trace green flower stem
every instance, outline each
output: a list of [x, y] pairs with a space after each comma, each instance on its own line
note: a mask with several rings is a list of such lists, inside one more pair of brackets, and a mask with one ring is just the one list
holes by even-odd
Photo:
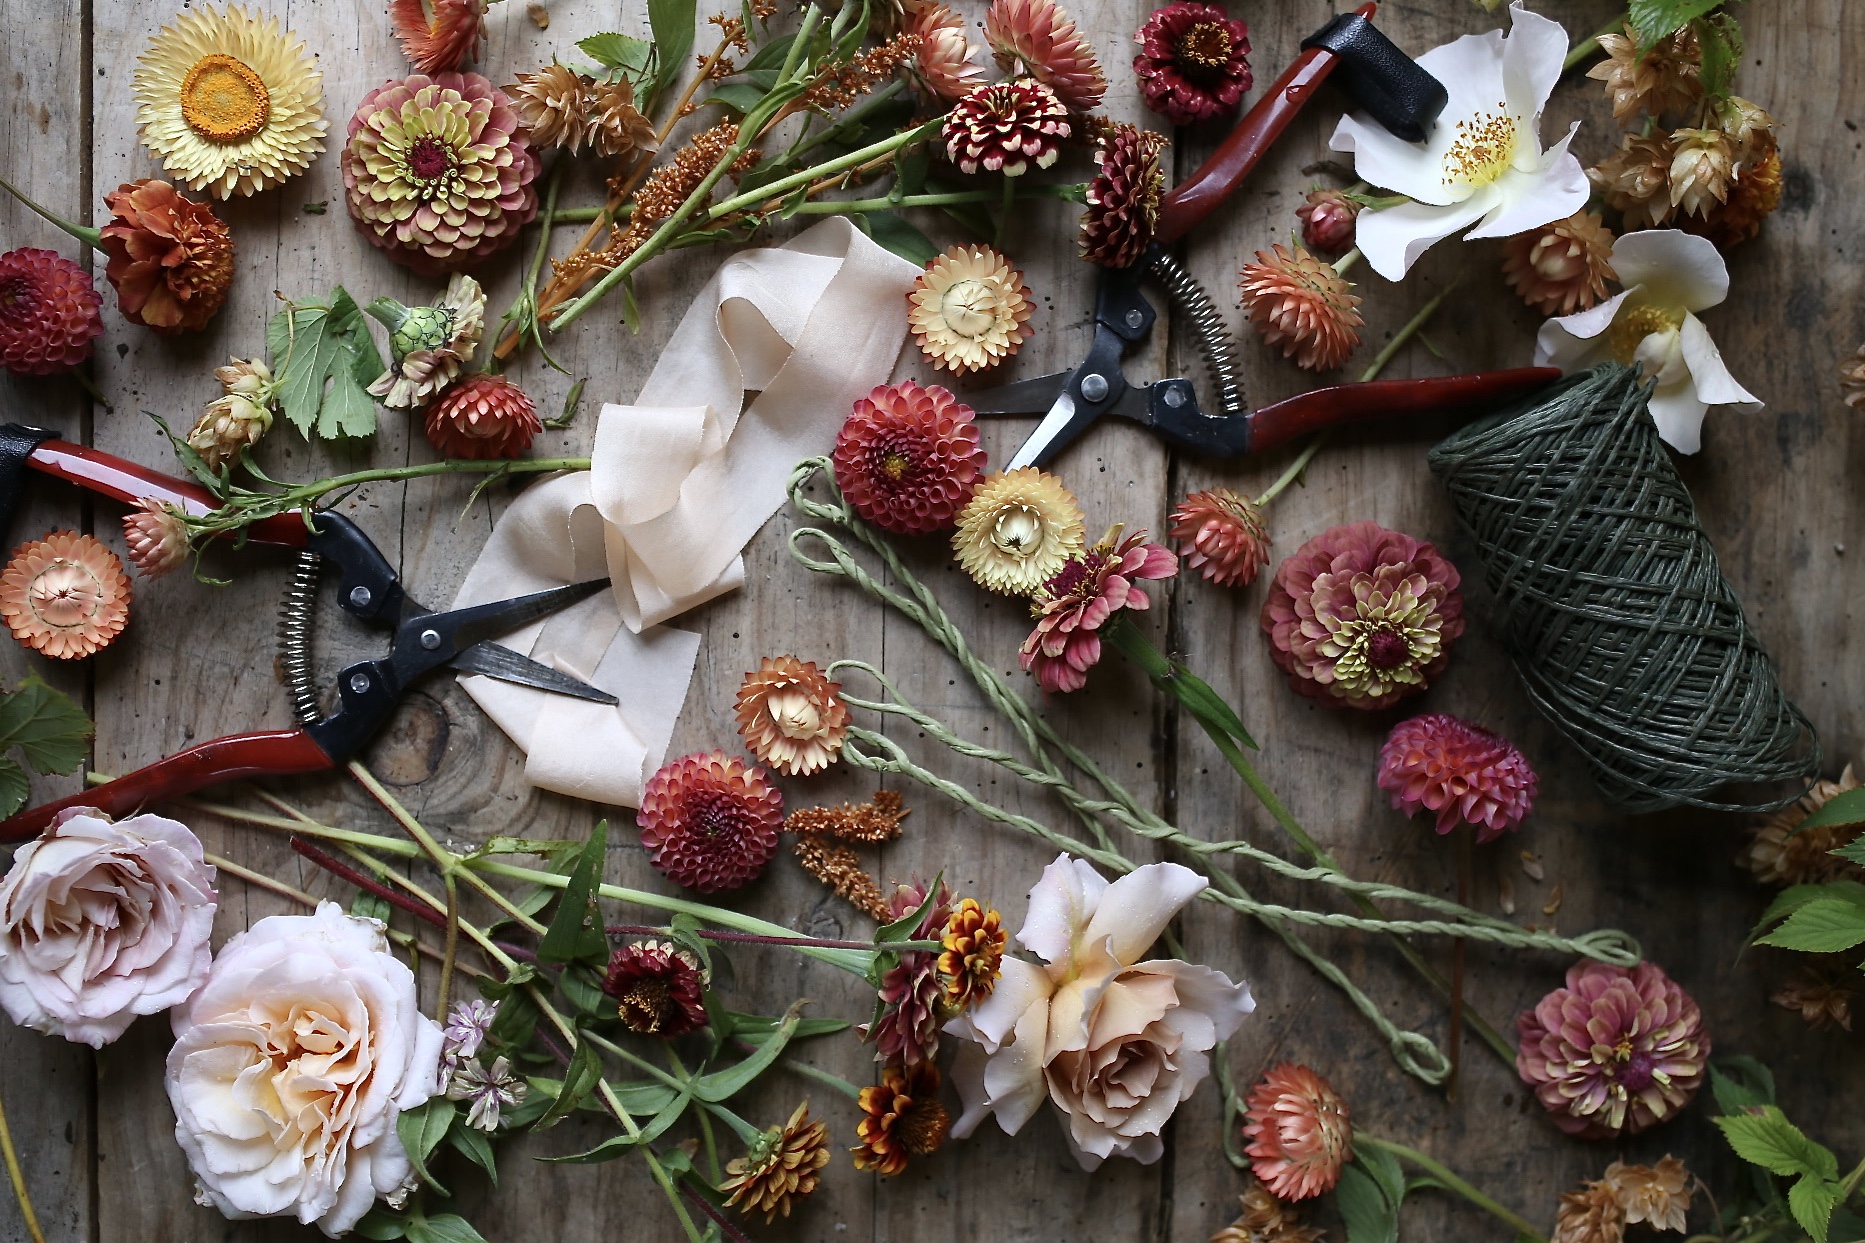
[[1563, 62], [1562, 70], [1564, 74], [1598, 53], [1601, 47], [1601, 36], [1624, 33], [1629, 16], [1622, 12], [1618, 17], [1587, 38], [1576, 44], [1570, 49]]
[[23, 1222], [33, 1243], [47, 1243], [36, 1216], [28, 1191], [23, 1170], [15, 1148], [3, 1104], [0, 1104], [0, 1148]]
[[52, 224], [91, 248], [102, 251], [100, 228], [79, 225], [62, 219], [31, 199], [4, 177], [0, 177], [0, 185], [31, 210]]
[[[567, 208], [558, 210], [551, 218], [552, 225], [585, 224], [601, 220], [606, 221], [609, 217], [606, 207]], [[629, 214], [626, 208], [617, 214], [618, 218]]]
[[444, 957], [441, 965], [438, 989], [437, 1011], [444, 1018], [449, 1000], [455, 958], [457, 954], [460, 930], [456, 874], [457, 860], [450, 852], [446, 851], [360, 761], [352, 760], [347, 766], [349, 773], [409, 834], [427, 853], [441, 874], [446, 891], [445, 914], [446, 919]]
[[1332, 264], [1333, 269], [1338, 276], [1344, 276], [1363, 256], [1361, 249], [1356, 245]]
[[1321, 432], [1314, 436], [1290, 465], [1254, 502], [1258, 509], [1264, 508], [1275, 501], [1286, 489], [1302, 477], [1316, 455], [1327, 441], [1327, 433]]
[[1352, 1139], [1356, 1146], [1383, 1151], [1424, 1171], [1443, 1185], [1499, 1219], [1532, 1243], [1547, 1243], [1544, 1235], [1524, 1218], [1503, 1206], [1457, 1175], [1446, 1166], [1425, 1154], [1405, 1145], [1376, 1137], [1356, 1128]]
[[852, 1100], [859, 1101], [861, 1088], [843, 1078], [832, 1073], [809, 1064], [786, 1057], [781, 1057], [778, 1062], [786, 1069], [836, 1090]]
[[[951, 192], [846, 200], [810, 200], [791, 208], [789, 213], [796, 215], [860, 214], [916, 207], [941, 207], [970, 204], [1001, 203], [1003, 196], [993, 191], [955, 191]], [[1056, 185], [1038, 185], [1018, 190], [1015, 196], [1017, 202], [1044, 197], [1076, 202], [1086, 183], [1065, 183]], [[1017, 179], [1005, 179], [1014, 186]]]
[[851, 169], [928, 137], [935, 133], [943, 122], [940, 117], [854, 151], [725, 200], [710, 209], [704, 218], [708, 222], [716, 221], [734, 213], [771, 201], [820, 179]]

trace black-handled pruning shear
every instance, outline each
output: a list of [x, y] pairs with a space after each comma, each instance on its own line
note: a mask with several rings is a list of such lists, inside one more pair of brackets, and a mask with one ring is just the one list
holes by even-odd
[[[120, 817], [144, 805], [243, 777], [311, 772], [338, 766], [351, 758], [387, 723], [404, 691], [421, 676], [445, 667], [600, 703], [616, 704], [615, 696], [491, 641], [587, 598], [609, 586], [607, 580], [596, 580], [455, 610], [431, 611], [408, 596], [392, 566], [372, 541], [347, 517], [327, 510], [316, 513], [310, 523], [296, 513], [262, 519], [244, 529], [247, 541], [300, 550], [280, 610], [281, 661], [299, 729], [233, 735], [203, 742], [95, 788], [20, 813], [0, 824], [0, 842], [36, 837], [63, 808], [86, 805]], [[87, 447], [60, 441], [50, 432], [9, 423], [0, 427], [0, 522], [11, 515], [30, 468], [130, 504], [152, 497], [196, 516], [212, 511], [217, 502], [204, 488]], [[338, 606], [354, 619], [393, 632], [387, 656], [351, 664], [337, 673], [335, 710], [327, 711], [313, 673], [310, 647], [319, 576], [326, 564], [338, 572]]]
[[[1043, 414], [1042, 421], [1007, 464], [1007, 469], [1045, 464], [1108, 413], [1138, 423], [1180, 448], [1227, 458], [1266, 450], [1304, 432], [1360, 420], [1505, 398], [1559, 378], [1556, 368], [1525, 368], [1430, 379], [1335, 385], [1252, 411], [1246, 405], [1232, 340], [1209, 296], [1165, 247], [1183, 236], [1235, 191], [1289, 123], [1330, 75], [1384, 127], [1407, 141], [1422, 141], [1447, 101], [1447, 90], [1371, 25], [1376, 3], [1366, 3], [1353, 13], [1339, 16], [1303, 42], [1303, 51], [1238, 123], [1215, 153], [1183, 183], [1165, 195], [1153, 244], [1130, 268], [1101, 270], [1096, 297], [1094, 338], [1085, 360], [1072, 369], [963, 395], [978, 414]], [[1191, 381], [1182, 376], [1135, 384], [1124, 373], [1122, 356], [1151, 332], [1158, 315], [1140, 287], [1146, 275], [1158, 278], [1195, 333], [1217, 387], [1218, 413], [1204, 411]]]

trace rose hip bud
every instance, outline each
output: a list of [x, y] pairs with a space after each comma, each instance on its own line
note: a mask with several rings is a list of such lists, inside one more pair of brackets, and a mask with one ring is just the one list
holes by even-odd
[[1304, 204], [1296, 210], [1302, 223], [1303, 242], [1312, 250], [1333, 255], [1344, 253], [1355, 244], [1355, 221], [1360, 207], [1341, 191], [1318, 189], [1310, 192]]

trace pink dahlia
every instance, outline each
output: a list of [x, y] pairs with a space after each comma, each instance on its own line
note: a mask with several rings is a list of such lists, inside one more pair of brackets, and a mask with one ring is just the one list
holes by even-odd
[[1190, 125], [1233, 112], [1253, 81], [1247, 55], [1250, 49], [1246, 23], [1231, 18], [1221, 7], [1189, 0], [1179, 0], [1153, 12], [1134, 37], [1141, 50], [1132, 62], [1148, 107], [1181, 125]]
[[1562, 1130], [1582, 1138], [1597, 1139], [1638, 1132], [1670, 1117], [1689, 1103], [1701, 1085], [1712, 1046], [1696, 1002], [1658, 966], [1645, 961], [1630, 969], [1587, 960], [1569, 969], [1565, 986], [1549, 993], [1535, 1008], [1518, 1016], [1517, 1070]]
[[1121, 542], [1117, 528], [1104, 540], [1068, 562], [1036, 592], [1031, 601], [1038, 622], [1020, 649], [1021, 667], [1035, 675], [1045, 691], [1056, 693], [1073, 692], [1085, 685], [1087, 672], [1101, 657], [1101, 629], [1124, 610], [1144, 611], [1150, 607], [1149, 598], [1135, 582], [1170, 578], [1178, 572], [1178, 560], [1169, 548], [1145, 542], [1143, 531]]
[[1447, 664], [1449, 646], [1464, 630], [1459, 572], [1433, 545], [1364, 521], [1329, 529], [1308, 542], [1279, 566], [1260, 620], [1271, 644], [1271, 655], [1294, 689], [1329, 706], [1379, 710], [1425, 689]]
[[772, 786], [764, 770], [717, 750], [687, 755], [664, 766], [647, 781], [638, 815], [642, 842], [653, 864], [676, 882], [703, 893], [736, 889], [759, 877], [777, 852], [783, 821], [782, 793]]
[[631, 1031], [670, 1038], [702, 1028], [709, 1022], [703, 996], [704, 980], [697, 956], [669, 941], [647, 940], [618, 949], [612, 954], [603, 985], [604, 991], [617, 1000], [618, 1015]]
[[1206, 580], [1221, 586], [1248, 586], [1268, 562], [1270, 541], [1261, 510], [1254, 502], [1228, 488], [1220, 487], [1189, 494], [1171, 513], [1169, 531], [1189, 565], [1200, 572]]
[[51, 375], [70, 370], [91, 356], [94, 339], [102, 333], [101, 298], [90, 277], [80, 266], [50, 250], [24, 247], [0, 254], [0, 367], [21, 375]]
[[1491, 841], [1517, 826], [1532, 808], [1538, 785], [1538, 777], [1520, 750], [1497, 734], [1447, 714], [1430, 712], [1401, 722], [1392, 729], [1381, 751], [1377, 785], [1391, 794], [1393, 807], [1411, 817], [1423, 808], [1437, 812], [1436, 829], [1442, 836], [1462, 822], [1476, 827], [1478, 844]]
[[[900, 1062], [910, 1069], [935, 1060], [938, 1050], [944, 986], [939, 973], [940, 953], [932, 951], [902, 953], [899, 963], [884, 975], [878, 995], [884, 1011], [874, 1023], [860, 1028], [863, 1038], [875, 1043], [877, 1062]], [[941, 881], [939, 891], [911, 939], [940, 941], [952, 914], [952, 894]], [[917, 883], [898, 886], [888, 905], [888, 921], [899, 920], [919, 908], [927, 896], [927, 887]]]
[[837, 485], [861, 518], [887, 531], [902, 534], [925, 534], [953, 527], [958, 512], [970, 498], [987, 464], [972, 410], [940, 385], [922, 386], [911, 380], [877, 387], [856, 402], [835, 443], [832, 458]]
[[1348, 1105], [1323, 1076], [1304, 1065], [1286, 1061], [1270, 1069], [1251, 1091], [1246, 1104], [1244, 1132], [1253, 1173], [1279, 1201], [1298, 1201], [1323, 1195], [1335, 1187], [1344, 1163], [1352, 1159], [1352, 1130]]

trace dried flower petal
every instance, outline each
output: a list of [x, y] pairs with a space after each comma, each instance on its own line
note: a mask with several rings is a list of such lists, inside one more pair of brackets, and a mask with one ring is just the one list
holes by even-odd
[[1771, 1004], [1799, 1013], [1803, 1020], [1815, 1028], [1836, 1026], [1848, 1032], [1852, 1030], [1852, 1006], [1857, 997], [1856, 992], [1822, 972], [1794, 979], [1770, 995]]
[[104, 197], [113, 219], [101, 229], [100, 245], [107, 255], [106, 277], [118, 293], [120, 311], [128, 319], [162, 333], [201, 330], [224, 303], [233, 275], [234, 246], [229, 230], [208, 205], [187, 199], [166, 181], [145, 179], [125, 184]]
[[746, 1157], [734, 1159], [727, 1164], [728, 1177], [718, 1189], [727, 1195], [726, 1204], [739, 1207], [746, 1215], [763, 1212], [767, 1226], [780, 1215], [787, 1218], [794, 1203], [812, 1194], [820, 1181], [820, 1171], [830, 1163], [828, 1127], [823, 1122], [809, 1120], [807, 1101], [799, 1105], [784, 1124], [771, 1126], [754, 1141]]
[[1244, 1133], [1253, 1173], [1277, 1199], [1292, 1201], [1308, 1200], [1334, 1189], [1344, 1164], [1352, 1159], [1352, 1130], [1348, 1106], [1327, 1080], [1305, 1065], [1286, 1061], [1272, 1068], [1252, 1089], [1246, 1103]]
[[1696, 34], [1689, 24], [1663, 39], [1643, 55], [1639, 55], [1637, 36], [1628, 23], [1626, 34], [1604, 33], [1597, 40], [1608, 57], [1588, 70], [1587, 78], [1604, 82], [1615, 120], [1624, 125], [1647, 113], [1655, 117], [1689, 110], [1701, 96], [1700, 55]]
[[0, 366], [18, 375], [52, 375], [67, 371], [91, 357], [94, 339], [102, 333], [101, 298], [88, 274], [78, 265], [49, 250], [22, 247], [0, 255]]
[[1080, 34], [1074, 21], [1052, 0], [994, 0], [986, 15], [985, 34], [998, 66], [1013, 77], [1026, 76], [1050, 88], [1067, 110], [1084, 114], [1099, 105], [1107, 89], [1106, 80], [1086, 38]]
[[1190, 494], [1171, 512], [1169, 534], [1179, 543], [1181, 556], [1209, 582], [1222, 586], [1247, 587], [1268, 563], [1270, 540], [1261, 510], [1253, 501], [1223, 486]]
[[924, 1062], [910, 1069], [896, 1063], [883, 1066], [880, 1083], [862, 1088], [857, 1101], [864, 1115], [858, 1125], [859, 1144], [852, 1150], [854, 1167], [892, 1177], [904, 1171], [910, 1157], [929, 1156], [943, 1146], [950, 1129], [950, 1117], [938, 1096], [940, 1077], [936, 1066]]
[[1066, 106], [1048, 86], [1025, 78], [1011, 81], [976, 86], [959, 99], [947, 115], [941, 132], [947, 155], [964, 173], [975, 174], [982, 169], [1012, 177], [1026, 173], [1032, 164], [1041, 170], [1050, 167], [1059, 157], [1060, 143], [1072, 134]]
[[452, 385], [426, 408], [423, 428], [431, 444], [446, 456], [473, 459], [516, 458], [529, 448], [542, 426], [533, 402], [520, 388], [502, 375], [483, 373], [468, 376]]
[[987, 464], [972, 410], [941, 385], [922, 386], [910, 380], [878, 387], [857, 401], [837, 437], [832, 456], [837, 487], [861, 518], [889, 532], [918, 535], [951, 528], [961, 507], [968, 501]]
[[0, 575], [0, 615], [18, 641], [56, 660], [88, 657], [112, 642], [128, 622], [131, 586], [119, 559], [92, 536], [71, 532], [55, 532], [45, 538], [20, 545]]
[[430, 75], [443, 72], [462, 70], [483, 52], [486, 35], [485, 20], [489, 0], [390, 0], [390, 14], [396, 36], [405, 54], [417, 72]]
[[1291, 250], [1277, 243], [1272, 252], [1256, 251], [1257, 263], [1244, 265], [1239, 277], [1245, 311], [1267, 346], [1281, 346], [1283, 355], [1304, 369], [1321, 371], [1339, 368], [1359, 345], [1358, 329], [1364, 322], [1356, 308], [1361, 300], [1333, 267], [1298, 245]]
[[988, 246], [955, 245], [929, 263], [908, 296], [908, 324], [918, 346], [929, 361], [958, 375], [989, 370], [1017, 353], [1029, 335], [1027, 325], [1033, 313], [1033, 303], [1021, 272], [1011, 266], [1005, 257]]
[[124, 536], [132, 560], [141, 575], [151, 578], [159, 577], [173, 571], [186, 561], [190, 548], [188, 531], [181, 512], [166, 502], [146, 496], [123, 519]]
[[1085, 523], [1079, 504], [1060, 479], [1031, 466], [988, 476], [961, 512], [952, 544], [961, 567], [980, 585], [995, 593], [1021, 595], [1036, 591], [1082, 549]]
[[1624, 1212], [1627, 1224], [1647, 1223], [1654, 1229], [1682, 1233], [1686, 1231], [1687, 1215], [1691, 1200], [1691, 1176], [1683, 1161], [1667, 1154], [1655, 1167], [1628, 1165], [1615, 1161], [1606, 1168], [1602, 1181], [1612, 1190]]
[[1549, 1243], [1620, 1243], [1624, 1235], [1625, 1213], [1614, 1190], [1602, 1180], [1588, 1181], [1581, 1189], [1563, 1194], [1557, 1214], [1556, 1225]]
[[666, 764], [651, 777], [644, 788], [638, 816], [642, 842], [653, 864], [676, 882], [706, 894], [740, 888], [763, 873], [776, 851], [783, 822], [781, 793], [769, 783], [766, 772], [717, 750], [691, 754]]
[[746, 675], [736, 696], [736, 726], [754, 755], [786, 777], [817, 773], [834, 761], [846, 735], [848, 712], [839, 695], [840, 685], [826, 678], [815, 664], [786, 655], [764, 658], [759, 669]]
[[617, 1000], [619, 1015], [625, 1025], [636, 1033], [671, 1038], [705, 1027], [709, 1021], [703, 998], [704, 981], [698, 959], [689, 951], [667, 941], [647, 940], [629, 945], [612, 953], [602, 989]]
[[1583, 211], [1571, 217], [1506, 239], [1503, 244], [1505, 280], [1529, 306], [1546, 316], [1563, 316], [1591, 308], [1606, 297], [1606, 280], [1616, 278], [1610, 263], [1614, 235], [1603, 226], [1600, 215]]
[[1192, 125], [1233, 112], [1253, 81], [1247, 55], [1250, 49], [1246, 23], [1232, 18], [1220, 7], [1191, 0], [1177, 0], [1153, 12], [1134, 36], [1141, 50], [1132, 61], [1147, 106], [1179, 125]]
[[1516, 828], [1532, 807], [1539, 780], [1524, 755], [1511, 743], [1492, 732], [1444, 713], [1429, 713], [1403, 721], [1393, 727], [1381, 751], [1377, 785], [1391, 795], [1392, 806], [1410, 817], [1425, 809], [1437, 812], [1436, 831], [1443, 836], [1461, 823], [1475, 826], [1479, 845]]

